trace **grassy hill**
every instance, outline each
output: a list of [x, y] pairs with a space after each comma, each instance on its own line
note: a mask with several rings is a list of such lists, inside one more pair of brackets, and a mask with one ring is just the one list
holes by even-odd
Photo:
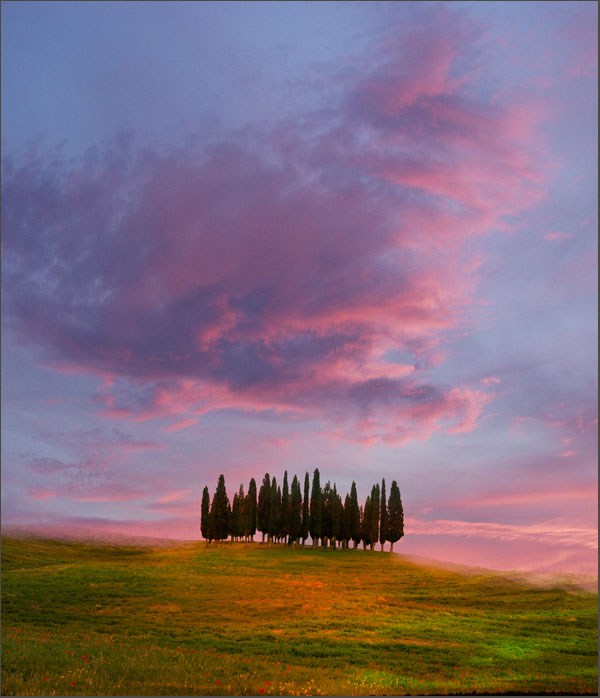
[[423, 565], [378, 552], [318, 550], [242, 544], [207, 548], [203, 543], [164, 549], [2, 538], [2, 695], [86, 695], [371, 694], [534, 693], [597, 693], [597, 595], [575, 588], [539, 588], [490, 573], [469, 574]]

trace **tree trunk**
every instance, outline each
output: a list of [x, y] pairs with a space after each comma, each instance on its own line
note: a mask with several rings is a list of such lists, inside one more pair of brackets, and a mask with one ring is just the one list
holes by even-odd
[[392, 541], [390, 544], [391, 548], [390, 546], [390, 553], [393, 553], [393, 547], [394, 543]]

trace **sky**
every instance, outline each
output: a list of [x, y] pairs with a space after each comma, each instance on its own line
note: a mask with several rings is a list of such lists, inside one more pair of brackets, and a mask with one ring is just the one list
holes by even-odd
[[229, 496], [252, 478], [319, 472], [345, 494], [354, 480], [363, 501], [376, 481], [398, 481], [405, 509], [405, 536], [394, 550], [489, 568], [597, 573], [597, 4], [592, 2], [447, 3], [377, 2], [2, 2], [2, 524], [78, 527], [187, 539], [199, 538], [200, 494], [224, 473]]

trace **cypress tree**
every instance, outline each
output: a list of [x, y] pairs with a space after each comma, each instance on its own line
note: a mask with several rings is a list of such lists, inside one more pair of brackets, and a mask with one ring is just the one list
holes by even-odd
[[249, 528], [247, 535], [253, 540], [255, 534], [257, 529], [257, 489], [255, 481], [253, 477], [250, 481], [247, 496], [250, 501], [250, 515]]
[[277, 486], [276, 479], [274, 476], [271, 481], [270, 502], [269, 513], [268, 534], [269, 546], [271, 546], [273, 538], [277, 535], [279, 523], [279, 510], [277, 492]]
[[370, 548], [372, 551], [375, 545], [378, 540], [379, 536], [380, 501], [380, 497], [379, 484], [373, 486], [371, 494], [371, 525]]
[[342, 525], [342, 535], [344, 543], [344, 547], [349, 548], [349, 542], [352, 538], [351, 531], [351, 498], [349, 494], [346, 494], [343, 510]]
[[211, 537], [210, 534], [210, 499], [208, 487], [205, 486], [202, 497], [201, 510], [201, 535], [209, 545]]
[[246, 545], [250, 536], [252, 517], [252, 500], [249, 492], [244, 498], [241, 510], [240, 534], [244, 539]]
[[282, 536], [282, 494], [281, 487], [277, 486], [277, 505], [276, 503], [277, 510], [277, 525], [276, 542], [281, 542]]
[[287, 471], [285, 471], [284, 476], [281, 503], [280, 533], [285, 542], [290, 533], [290, 503]]
[[232, 538], [232, 542], [236, 540], [240, 533], [241, 519], [241, 503], [243, 503], [243, 500], [240, 501], [239, 494], [236, 492], [234, 495], [232, 505], [232, 512], [230, 522], [230, 533]]
[[381, 487], [381, 499], [380, 506], [381, 510], [380, 515], [380, 525], [379, 540], [381, 544], [381, 551], [383, 551], [386, 540], [387, 542], [388, 530], [387, 505], [386, 502], [386, 489], [385, 480], [383, 477]]
[[270, 476], [266, 472], [258, 495], [257, 512], [257, 526], [262, 535], [262, 541], [264, 544], [265, 536], [268, 532], [269, 528], [271, 488]]
[[309, 530], [313, 543], [313, 548], [316, 547], [318, 541], [321, 537], [322, 533], [322, 502], [319, 470], [315, 468], [314, 472], [311, 492], [310, 509]]
[[342, 540], [342, 527], [343, 507], [341, 498], [337, 491], [336, 485], [334, 482], [333, 497], [333, 520], [332, 531], [334, 548], [337, 547], [337, 543]]
[[350, 528], [351, 536], [350, 536], [354, 543], [354, 549], [356, 549], [361, 539], [361, 515], [358, 502], [356, 485], [354, 481], [352, 483], [350, 496], [351, 500], [350, 513]]
[[290, 541], [294, 547], [296, 542], [301, 537], [301, 509], [302, 505], [300, 485], [296, 476], [294, 475], [291, 486], [290, 509]]
[[321, 534], [323, 543], [323, 547], [327, 547], [331, 543], [331, 539], [333, 535], [333, 492], [329, 481], [328, 480], [321, 494], [322, 505], [321, 509], [322, 513], [321, 528]]
[[372, 518], [371, 507], [371, 501], [370, 496], [367, 496], [362, 513], [361, 530], [361, 537], [363, 545], [363, 550], [367, 550], [367, 545], [370, 545], [371, 535], [371, 522]]
[[236, 535], [239, 539], [243, 534], [244, 527], [245, 525], [243, 519], [243, 511], [245, 499], [245, 496], [243, 484], [240, 484], [238, 495], [238, 501], [239, 515], [237, 527]]
[[302, 505], [302, 509], [301, 530], [300, 535], [302, 539], [302, 545], [304, 546], [309, 533], [309, 486], [310, 488], [309, 479], [309, 475], [306, 471], [304, 482], [304, 495]]
[[394, 543], [401, 539], [404, 534], [404, 522], [403, 509], [400, 492], [395, 479], [391, 485], [389, 501], [388, 502], [388, 530], [387, 539], [391, 544], [390, 552], [393, 552], [393, 547]]
[[224, 475], [220, 474], [216, 490], [212, 502], [210, 515], [212, 526], [214, 539], [222, 541], [228, 537], [230, 530], [231, 509], [229, 501], [227, 496], [225, 484]]

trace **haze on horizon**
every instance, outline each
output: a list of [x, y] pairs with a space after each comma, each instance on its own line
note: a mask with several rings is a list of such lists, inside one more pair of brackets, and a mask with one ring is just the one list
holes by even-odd
[[591, 2], [452, 3], [2, 2], [2, 524], [91, 528], [184, 539], [199, 538], [200, 494], [224, 472], [229, 496], [252, 477], [319, 472], [346, 493], [355, 479], [361, 502], [379, 479], [399, 482], [405, 514], [405, 536], [394, 550], [490, 568], [597, 573], [597, 6]]

